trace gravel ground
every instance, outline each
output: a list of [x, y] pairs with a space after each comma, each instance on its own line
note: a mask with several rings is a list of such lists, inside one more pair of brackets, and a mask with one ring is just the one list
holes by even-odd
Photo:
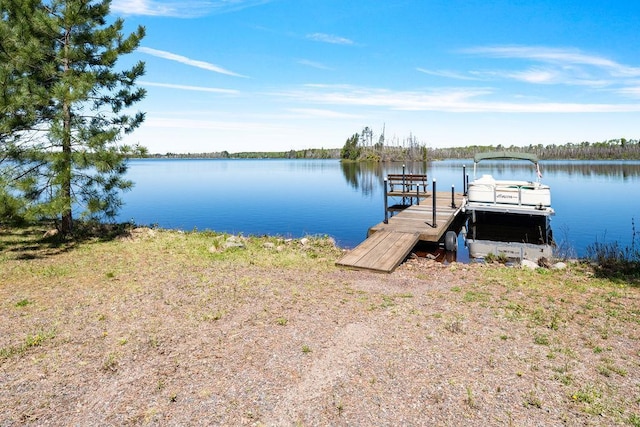
[[[55, 248], [43, 256], [14, 256], [17, 247], [6, 244], [0, 256], [0, 426], [29, 425], [249, 425], [283, 426], [348, 425], [424, 425], [569, 426], [640, 425], [640, 289], [636, 286], [593, 278], [585, 268], [573, 266], [563, 271], [527, 271], [499, 266], [444, 264], [412, 258], [390, 275], [336, 268], [337, 249], [301, 250], [309, 242], [287, 241], [261, 244], [262, 250], [235, 259], [215, 244], [200, 252], [189, 251], [190, 236], [161, 236], [151, 231], [143, 236], [64, 249]], [[308, 263], [284, 261], [290, 251], [303, 254]]]

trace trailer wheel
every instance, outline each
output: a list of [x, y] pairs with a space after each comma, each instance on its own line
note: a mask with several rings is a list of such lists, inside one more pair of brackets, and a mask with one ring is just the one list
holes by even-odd
[[457, 234], [453, 231], [448, 231], [445, 235], [445, 249], [448, 251], [456, 251], [457, 249]]

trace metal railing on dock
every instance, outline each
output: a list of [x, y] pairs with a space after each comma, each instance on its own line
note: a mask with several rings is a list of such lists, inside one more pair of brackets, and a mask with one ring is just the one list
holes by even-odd
[[[414, 205], [414, 198], [416, 206], [420, 204], [421, 198], [428, 197], [427, 184], [427, 174], [407, 174], [405, 165], [403, 165], [402, 174], [388, 174], [383, 184], [384, 190], [384, 222], [388, 224], [389, 215], [403, 210], [410, 206]], [[401, 198], [401, 203], [390, 206], [389, 201], [390, 198]], [[396, 190], [399, 186], [400, 190]], [[420, 191], [422, 186], [422, 192]]]

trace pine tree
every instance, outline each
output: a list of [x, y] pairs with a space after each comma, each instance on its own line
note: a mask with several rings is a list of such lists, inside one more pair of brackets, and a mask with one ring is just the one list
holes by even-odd
[[341, 158], [348, 160], [357, 160], [361, 153], [361, 147], [357, 146], [360, 139], [360, 135], [356, 133], [347, 139], [341, 151]]
[[129, 70], [115, 71], [116, 63], [121, 56], [135, 51], [145, 33], [143, 26], [126, 37], [122, 34], [124, 22], [120, 18], [107, 25], [110, 0], [0, 0], [0, 83], [3, 87], [0, 97], [0, 159], [5, 159], [0, 176], [0, 186], [5, 185], [4, 194], [20, 195], [30, 211], [41, 217], [58, 218], [61, 233], [71, 233], [73, 226], [74, 210], [79, 209], [83, 215], [114, 217], [121, 204], [119, 192], [131, 188], [132, 183], [124, 178], [127, 169], [126, 158], [135, 148], [119, 144], [123, 135], [136, 129], [144, 120], [144, 114], [140, 112], [130, 115], [128, 110], [145, 96], [145, 90], [135, 86], [136, 79], [144, 74], [144, 64], [140, 61]]

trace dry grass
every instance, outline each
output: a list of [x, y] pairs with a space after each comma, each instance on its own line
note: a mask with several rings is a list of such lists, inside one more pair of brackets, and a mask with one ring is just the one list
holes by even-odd
[[390, 275], [337, 269], [333, 264], [340, 254], [329, 239], [291, 240], [271, 238], [230, 239], [211, 233], [182, 233], [143, 229], [114, 240], [36, 246], [33, 231], [0, 230], [0, 390], [0, 425], [400, 425], [640, 425], [640, 289], [594, 277], [580, 265], [564, 271], [527, 271], [497, 266], [442, 264], [412, 259]]

